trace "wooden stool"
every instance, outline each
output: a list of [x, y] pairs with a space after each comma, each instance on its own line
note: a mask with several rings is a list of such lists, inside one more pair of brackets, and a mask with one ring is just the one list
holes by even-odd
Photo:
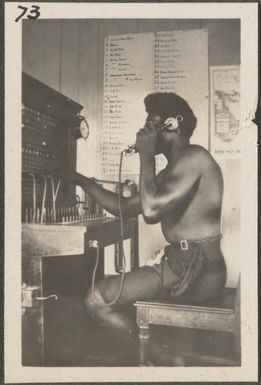
[[137, 323], [139, 328], [140, 350], [140, 366], [147, 366], [147, 348], [149, 337], [149, 324], [172, 326], [185, 328], [200, 329], [215, 331], [230, 332], [234, 334], [235, 346], [235, 360], [209, 356], [202, 357], [200, 362], [216, 365], [236, 366], [240, 366], [241, 358], [240, 327], [240, 279], [236, 289], [230, 288], [225, 288], [222, 296], [219, 300], [205, 302], [198, 305], [192, 303], [188, 304], [176, 303], [174, 299], [170, 301], [161, 301], [147, 302], [139, 301], [135, 303], [137, 310]]

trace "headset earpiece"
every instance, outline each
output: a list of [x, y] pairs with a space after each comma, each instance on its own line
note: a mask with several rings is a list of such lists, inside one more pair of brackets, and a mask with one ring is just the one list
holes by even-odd
[[179, 124], [177, 118], [174, 118], [173, 121], [172, 126], [172, 130], [176, 130], [177, 129]]
[[172, 131], [177, 129], [179, 125], [183, 120], [183, 116], [181, 115], [177, 115], [174, 119], [174, 117], [167, 118], [164, 123], [164, 127], [169, 131]]

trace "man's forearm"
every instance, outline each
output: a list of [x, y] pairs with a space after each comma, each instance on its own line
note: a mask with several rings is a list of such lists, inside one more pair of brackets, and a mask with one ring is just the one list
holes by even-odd
[[[89, 194], [105, 209], [112, 214], [116, 216], [120, 215], [119, 214], [118, 203], [118, 196], [117, 194], [105, 189], [96, 183], [96, 182], [89, 178], [77, 173], [75, 179], [75, 183], [81, 187]], [[122, 198], [123, 203], [124, 205], [124, 198]]]
[[150, 217], [152, 214], [154, 204], [155, 196], [157, 189], [157, 185], [155, 171], [155, 156], [148, 156], [144, 157], [141, 157], [140, 170], [140, 191], [141, 201], [144, 217]]

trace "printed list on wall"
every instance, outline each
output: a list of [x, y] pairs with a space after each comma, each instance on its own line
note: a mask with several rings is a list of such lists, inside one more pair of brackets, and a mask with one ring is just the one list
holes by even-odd
[[[117, 174], [119, 167], [120, 152], [130, 144], [135, 143], [137, 131], [144, 126], [146, 115], [144, 104], [144, 97], [148, 94], [154, 92], [174, 92], [186, 99], [197, 117], [197, 127], [193, 136], [192, 142], [197, 143], [207, 148], [209, 135], [208, 122], [208, 41], [207, 30], [200, 30], [178, 31], [108, 36], [105, 40], [104, 75], [103, 127], [102, 140], [102, 174]], [[124, 159], [123, 168], [123, 174], [139, 174], [139, 163], [138, 154]], [[157, 172], [166, 164], [164, 156], [160, 155], [157, 158]]]

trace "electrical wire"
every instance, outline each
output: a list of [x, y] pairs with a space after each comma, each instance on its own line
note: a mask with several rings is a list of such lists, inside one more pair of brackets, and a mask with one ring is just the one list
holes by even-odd
[[35, 223], [36, 215], [36, 181], [34, 173], [30, 173], [31, 177], [32, 175], [33, 183], [33, 223]]
[[42, 201], [41, 216], [40, 222], [41, 224], [43, 223], [43, 219], [45, 207], [46, 196], [47, 188], [47, 180], [45, 175], [42, 175], [44, 179], [44, 183], [43, 196]]
[[53, 208], [53, 219], [55, 223], [56, 221], [56, 199], [59, 191], [61, 179], [59, 178], [57, 183], [56, 190], [54, 184], [54, 180], [52, 176], [50, 174], [49, 177], [51, 180], [52, 192]]
[[96, 240], [96, 244], [92, 246], [95, 247], [96, 247], [96, 259], [94, 268], [92, 276], [92, 293], [94, 293], [95, 281], [96, 274], [99, 262], [99, 245], [97, 241]]
[[[119, 174], [118, 181], [119, 185], [118, 200], [118, 206], [120, 221], [120, 245], [119, 252], [123, 262], [123, 267], [122, 267], [120, 283], [118, 292], [116, 296], [111, 302], [103, 304], [105, 305], [103, 306], [111, 306], [118, 302], [121, 296], [123, 288], [124, 281], [126, 270], [126, 258], [124, 250], [124, 231], [123, 214], [122, 210], [121, 191], [122, 184], [121, 179], [122, 170], [123, 156], [126, 150], [122, 151], [121, 150], [119, 169]], [[93, 273], [92, 278], [92, 286], [91, 291], [94, 296], [95, 296], [95, 278], [98, 265], [99, 261], [99, 249], [97, 245], [96, 260], [96, 262]]]

